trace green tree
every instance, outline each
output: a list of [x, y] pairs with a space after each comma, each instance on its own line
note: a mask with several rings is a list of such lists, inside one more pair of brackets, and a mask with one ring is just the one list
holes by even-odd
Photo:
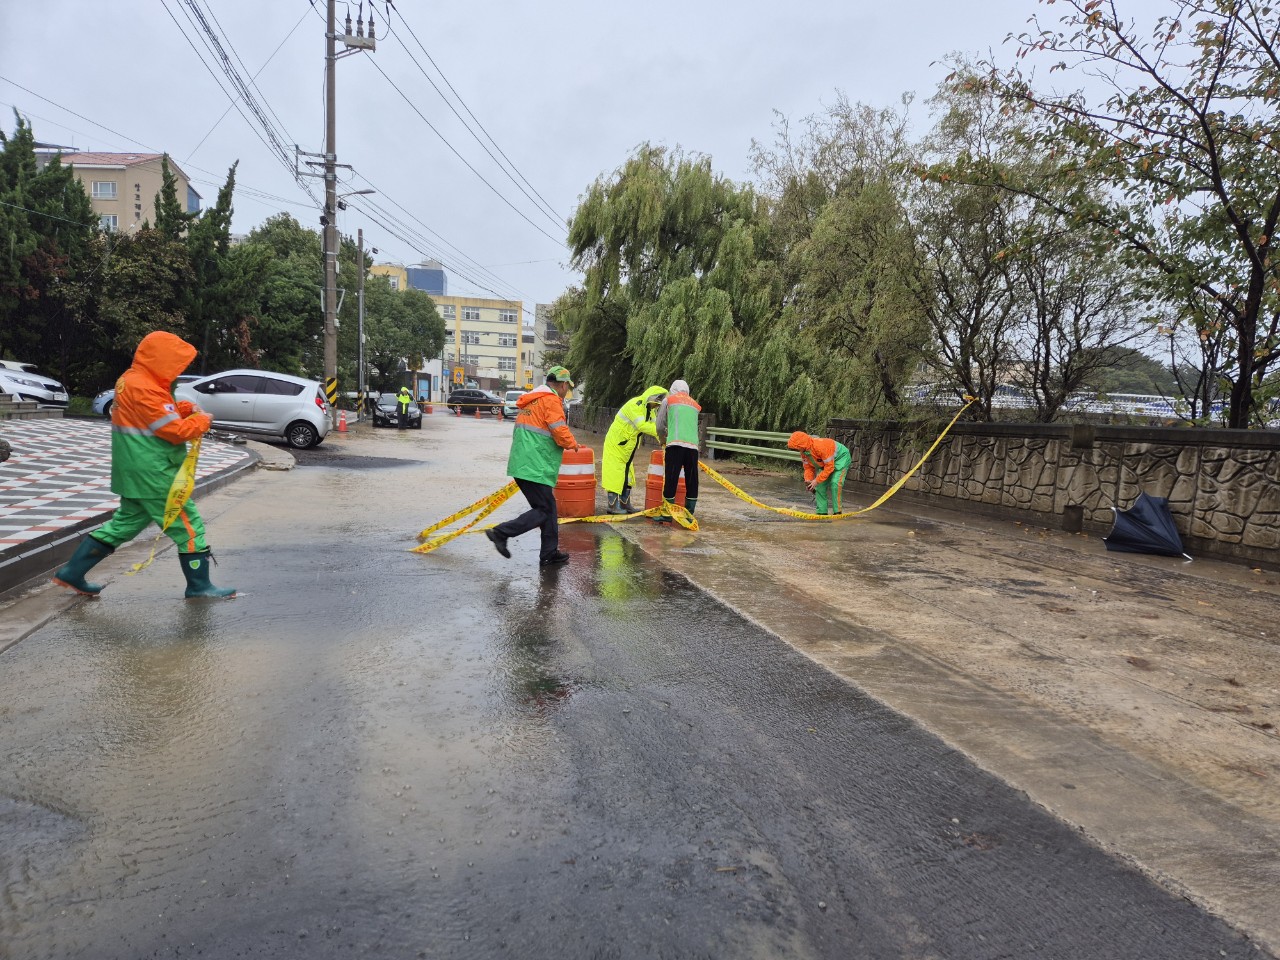
[[78, 373], [78, 343], [68, 305], [73, 287], [96, 268], [91, 248], [98, 225], [87, 196], [72, 170], [55, 157], [42, 169], [38, 168], [32, 131], [24, 119], [15, 113], [15, 132], [9, 137], [0, 132], [0, 236], [5, 240], [0, 246], [0, 353], [36, 363], [74, 387]]
[[[744, 426], [795, 416], [802, 408], [803, 384], [791, 391], [797, 355], [779, 318], [782, 298], [781, 273], [770, 254], [767, 202], [751, 190], [714, 175], [709, 161], [645, 144], [611, 177], [598, 179], [588, 191], [569, 228], [573, 262], [585, 275], [582, 291], [562, 300], [557, 316], [571, 336], [570, 367], [588, 383], [593, 402], [615, 406], [644, 385], [687, 379], [707, 412]], [[619, 322], [625, 322], [625, 341], [619, 334]]]
[[910, 293], [911, 279], [919, 270], [904, 204], [902, 169], [911, 149], [906, 138], [906, 110], [880, 110], [850, 102], [842, 93], [826, 112], [805, 119], [801, 135], [794, 137], [787, 119], [779, 117], [772, 147], [753, 142], [753, 164], [770, 194], [773, 253], [781, 265], [787, 295], [784, 321], [838, 354], [840, 370], [827, 381], [823, 393], [837, 410], [856, 415], [870, 415], [885, 408], [892, 414], [902, 402], [902, 385], [916, 370], [929, 336], [922, 312]]
[[1280, 355], [1280, 264], [1271, 253], [1280, 207], [1280, 46], [1275, 29], [1275, 10], [1267, 0], [1190, 0], [1155, 22], [1148, 41], [1136, 22], [1121, 19], [1114, 5], [1097, 0], [1061, 0], [1066, 12], [1057, 29], [1033, 19], [1031, 29], [1019, 37], [1019, 58], [1054, 57], [1052, 69], [1106, 76], [1106, 94], [1039, 92], [1022, 71], [989, 64], [991, 81], [1007, 100], [1039, 121], [1028, 140], [1045, 154], [1064, 153], [1078, 159], [1049, 190], [1003, 182], [996, 171], [973, 170], [991, 182], [1035, 199], [1088, 231], [1098, 256], [1121, 258], [1141, 270], [1148, 299], [1178, 306], [1175, 321], [1205, 333], [1219, 326], [1229, 333], [1230, 365], [1222, 371], [1230, 389], [1228, 427], [1245, 427], [1256, 414], [1252, 394]]
[[177, 193], [177, 179], [170, 166], [168, 155], [164, 153], [161, 158], [161, 169], [162, 181], [161, 190], [155, 195], [154, 202], [156, 221], [154, 228], [163, 236], [170, 240], [176, 241], [182, 239], [192, 221], [196, 219], [198, 214], [187, 211], [186, 205]]
[[404, 369], [420, 370], [426, 360], [439, 355], [444, 343], [444, 324], [432, 299], [422, 291], [411, 289], [401, 291], [393, 290], [387, 277], [374, 275], [367, 278], [365, 284], [365, 358], [370, 368], [369, 383], [373, 391], [384, 392], [397, 389], [401, 382], [400, 375]]
[[259, 301], [253, 332], [253, 340], [260, 362], [272, 369], [315, 378], [323, 377], [321, 290], [323, 283], [321, 239], [317, 232], [304, 228], [290, 214], [282, 213], [269, 218], [248, 235], [245, 243], [233, 248], [233, 257], [265, 263], [265, 274], [258, 289]]

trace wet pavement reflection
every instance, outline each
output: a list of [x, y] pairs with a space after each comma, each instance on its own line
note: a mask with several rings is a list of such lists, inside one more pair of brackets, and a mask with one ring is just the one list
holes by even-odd
[[373, 472], [318, 467], [244, 486], [234, 507], [210, 525], [229, 541], [219, 573], [246, 591], [234, 604], [182, 605], [164, 575], [117, 579], [101, 601], [83, 604], [0, 656], [0, 958], [271, 957], [919, 957], [1254, 957], [1257, 952], [1227, 927], [1112, 860], [947, 747], [665, 570], [610, 528], [565, 528], [566, 567], [538, 570], [527, 543], [505, 562], [477, 537], [426, 558], [410, 554], [404, 514], [387, 510], [419, 467]]

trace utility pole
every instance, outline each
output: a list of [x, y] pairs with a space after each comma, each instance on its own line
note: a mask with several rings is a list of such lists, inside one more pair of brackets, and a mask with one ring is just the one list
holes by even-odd
[[336, 168], [336, 0], [327, 0], [326, 33], [326, 137], [324, 151], [325, 206], [323, 218], [324, 284], [325, 291], [323, 336], [324, 356], [324, 373], [326, 380], [337, 377], [337, 259], [338, 255]]
[[[370, 11], [367, 37], [362, 14], [357, 20], [356, 30], [353, 34], [350, 13], [346, 18], [345, 33], [338, 35], [336, 21], [336, 0], [326, 0], [325, 130], [325, 144], [323, 153], [319, 155], [302, 151], [295, 145], [296, 156], [319, 157], [319, 161], [305, 160], [306, 166], [323, 166], [323, 174], [303, 172], [295, 168], [295, 172], [307, 176], [322, 176], [325, 183], [325, 202], [321, 217], [324, 268], [323, 333], [324, 374], [327, 388], [331, 383], [336, 391], [337, 364], [337, 317], [338, 307], [337, 286], [339, 239], [336, 218], [340, 205], [337, 193], [337, 168], [350, 166], [337, 163], [336, 132], [336, 60], [351, 54], [376, 50], [374, 14]], [[337, 41], [343, 42], [344, 49], [338, 53]], [[373, 193], [371, 189], [355, 193]], [[336, 407], [332, 412], [336, 420]]]
[[365, 312], [364, 297], [365, 274], [363, 232], [362, 227], [358, 232], [358, 323], [358, 360], [357, 389], [362, 413], [364, 404], [365, 388], [364, 323]]

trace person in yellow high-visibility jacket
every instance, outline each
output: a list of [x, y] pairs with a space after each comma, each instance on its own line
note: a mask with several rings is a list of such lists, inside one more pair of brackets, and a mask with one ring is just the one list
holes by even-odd
[[667, 392], [662, 386], [652, 386], [639, 396], [630, 399], [620, 408], [606, 435], [602, 457], [602, 484], [607, 494], [607, 513], [612, 514], [626, 514], [634, 512], [630, 499], [630, 493], [635, 484], [634, 457], [642, 433], [657, 439], [655, 412]]
[[841, 492], [845, 476], [851, 465], [851, 454], [846, 446], [831, 439], [812, 436], [798, 431], [791, 434], [787, 444], [788, 448], [800, 452], [803, 464], [806, 488], [815, 494], [818, 514], [826, 516], [829, 511], [839, 515], [842, 511]]

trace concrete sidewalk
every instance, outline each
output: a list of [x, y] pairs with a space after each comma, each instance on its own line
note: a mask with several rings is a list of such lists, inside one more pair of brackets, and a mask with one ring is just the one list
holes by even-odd
[[[119, 503], [110, 490], [111, 441], [110, 424], [107, 420], [66, 418], [0, 422], [0, 433], [12, 445], [12, 456], [0, 465], [0, 598], [26, 581], [59, 565], [74, 549], [83, 534], [104, 523]], [[197, 493], [209, 492], [259, 462], [260, 455], [247, 447], [207, 438], [198, 463]]]

